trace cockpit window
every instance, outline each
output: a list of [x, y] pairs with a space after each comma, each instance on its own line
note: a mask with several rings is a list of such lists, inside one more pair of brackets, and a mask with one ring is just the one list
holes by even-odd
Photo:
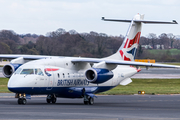
[[15, 72], [15, 74], [20, 74], [20, 73], [22, 69], [20, 68], [18, 68]]
[[38, 75], [42, 75], [43, 76], [44, 75], [41, 69], [37, 68], [39, 69], [35, 69], [35, 74]]
[[21, 73], [19, 74], [34, 74], [34, 70], [32, 69], [23, 69]]

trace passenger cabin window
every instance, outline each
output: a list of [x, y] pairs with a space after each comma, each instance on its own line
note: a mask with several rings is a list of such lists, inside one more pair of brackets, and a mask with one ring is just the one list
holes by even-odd
[[44, 76], [44, 75], [41, 69], [39, 68], [37, 69], [35, 69], [35, 74], [38, 75]]
[[58, 72], [57, 76], [58, 74], [58, 79], [60, 77]]
[[34, 70], [32, 69], [23, 69], [21, 73], [19, 74], [34, 74]]

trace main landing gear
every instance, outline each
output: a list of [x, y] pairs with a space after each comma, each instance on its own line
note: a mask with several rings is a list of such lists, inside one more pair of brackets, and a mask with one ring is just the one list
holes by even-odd
[[94, 103], [94, 98], [93, 98], [89, 96], [85, 95], [84, 98], [84, 104], [86, 105], [90, 104], [88, 105], [93, 105]]
[[56, 99], [57, 100], [55, 95], [51, 94], [49, 96], [48, 94], [46, 99], [47, 103], [56, 103]]
[[84, 104], [86, 105], [90, 104], [88, 105], [93, 105], [94, 103], [94, 98], [85, 94], [86, 92], [84, 87], [82, 90], [82, 93], [84, 97]]

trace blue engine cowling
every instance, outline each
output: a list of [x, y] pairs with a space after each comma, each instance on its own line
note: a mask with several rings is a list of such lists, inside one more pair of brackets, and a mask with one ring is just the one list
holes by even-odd
[[8, 64], [4, 66], [2, 71], [4, 76], [7, 78], [10, 78], [12, 75], [22, 64], [10, 64], [12, 63]]
[[94, 68], [90, 68], [92, 69], [88, 69], [85, 73], [86, 80], [90, 82], [91, 83], [97, 83], [95, 84], [103, 83], [107, 81], [113, 77], [114, 76], [113, 72], [108, 70], [109, 69]]

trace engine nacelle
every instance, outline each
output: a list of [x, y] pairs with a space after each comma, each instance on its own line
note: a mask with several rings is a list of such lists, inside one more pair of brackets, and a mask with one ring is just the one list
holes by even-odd
[[17, 69], [23, 64], [10, 64], [12, 63], [5, 65], [2, 70], [3, 74], [6, 78], [10, 78], [12, 75], [16, 70]]
[[108, 70], [109, 69], [94, 68], [90, 68], [92, 69], [88, 69], [85, 73], [86, 80], [90, 82], [91, 83], [96, 83], [97, 84], [105, 82], [112, 78], [114, 76], [113, 72]]

